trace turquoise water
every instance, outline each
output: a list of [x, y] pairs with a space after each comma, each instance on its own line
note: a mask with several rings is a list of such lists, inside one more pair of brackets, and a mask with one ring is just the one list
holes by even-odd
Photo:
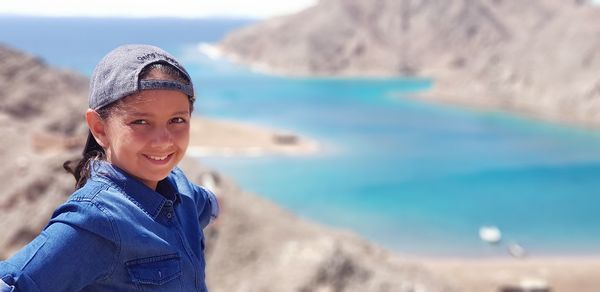
[[314, 156], [300, 158], [280, 156], [257, 158], [203, 159], [209, 164], [236, 178], [244, 188], [261, 194], [300, 215], [315, 221], [355, 231], [388, 247], [403, 252], [425, 255], [464, 256], [506, 255], [505, 246], [489, 247], [478, 238], [478, 228], [483, 225], [496, 225], [503, 231], [506, 242], [516, 241], [534, 255], [580, 255], [597, 253], [600, 234], [596, 229], [600, 220], [599, 174], [600, 170], [600, 134], [495, 113], [481, 113], [449, 107], [419, 103], [406, 98], [407, 94], [427, 89], [430, 84], [428, 80], [348, 80], [288, 79], [251, 75], [226, 81], [203, 78], [205, 100], [202, 110], [211, 115], [233, 118], [297, 131], [323, 142], [323, 152]]
[[[74, 69], [88, 75], [99, 58], [112, 47], [125, 42], [145, 42], [163, 46], [183, 60], [193, 77], [199, 96], [196, 112], [202, 115], [239, 120], [294, 131], [321, 142], [322, 152], [308, 157], [269, 156], [258, 158], [205, 158], [204, 162], [235, 178], [243, 188], [260, 194], [301, 216], [317, 222], [354, 231], [387, 247], [401, 252], [424, 255], [471, 256], [505, 255], [506, 241], [517, 241], [533, 255], [577, 255], [600, 254], [600, 179], [600, 133], [544, 123], [499, 113], [484, 113], [413, 101], [405, 96], [431, 87], [431, 80], [381, 79], [327, 79], [281, 78], [262, 75], [205, 56], [197, 50], [197, 43], [217, 41], [225, 32], [250, 22], [246, 20], [145, 20], [69, 19], [59, 20], [0, 17], [0, 26], [13, 28], [0, 31], [0, 41], [39, 55], [51, 64]], [[496, 224], [503, 232], [505, 241], [502, 246], [488, 246], [478, 239], [479, 226]]]

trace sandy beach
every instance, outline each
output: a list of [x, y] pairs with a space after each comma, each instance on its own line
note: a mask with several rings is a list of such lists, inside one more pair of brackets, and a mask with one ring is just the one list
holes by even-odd
[[316, 153], [319, 149], [318, 143], [315, 141], [285, 130], [267, 129], [266, 128], [244, 123], [194, 116], [191, 123], [191, 138], [187, 154], [196, 157], [215, 156], [222, 156], [226, 157], [235, 156], [259, 156], [269, 154], [292, 155], [305, 155]]
[[[546, 257], [519, 259], [506, 258], [500, 259], [466, 259], [462, 258], [448, 259], [432, 259], [424, 258], [417, 261], [445, 282], [461, 291], [504, 291], [501, 289], [518, 288], [523, 290], [508, 290], [512, 291], [560, 291], [569, 292], [600, 291], [600, 258], [595, 257]], [[535, 288], [546, 287], [550, 290], [532, 290]], [[525, 290], [526, 286], [531, 290]]]

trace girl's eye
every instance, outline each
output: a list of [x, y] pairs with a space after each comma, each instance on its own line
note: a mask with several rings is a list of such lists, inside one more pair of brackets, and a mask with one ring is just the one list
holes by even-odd
[[145, 125], [149, 123], [145, 120], [143, 120], [139, 119], [141, 120], [136, 120], [131, 123], [132, 124], [141, 125]]
[[171, 119], [171, 122], [174, 123], [185, 123], [186, 121], [186, 120], [180, 117], [178, 117]]

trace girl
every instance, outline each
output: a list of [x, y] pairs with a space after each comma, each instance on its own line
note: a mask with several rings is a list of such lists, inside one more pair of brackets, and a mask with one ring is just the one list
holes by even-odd
[[96, 67], [91, 77], [89, 103], [85, 118], [90, 131], [81, 162], [73, 169], [66, 162], [64, 167], [74, 175], [77, 189], [65, 203], [59, 206], [40, 235], [11, 258], [0, 263], [0, 292], [17, 291], [206, 291], [203, 228], [218, 215], [218, 203], [213, 193], [188, 181], [177, 165], [184, 155], [189, 141], [189, 125], [194, 99], [193, 88], [189, 74], [171, 55], [159, 48], [147, 45], [125, 45], [117, 48], [106, 55]]

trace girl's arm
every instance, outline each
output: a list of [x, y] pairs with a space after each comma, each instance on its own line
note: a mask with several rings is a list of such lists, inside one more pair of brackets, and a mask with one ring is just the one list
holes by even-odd
[[200, 198], [203, 198], [204, 204], [203, 206], [199, 206], [199, 216], [200, 225], [203, 229], [211, 222], [219, 216], [220, 209], [219, 204], [217, 198], [214, 193], [209, 190], [205, 188], [200, 186], [194, 185], [195, 190], [198, 194]]
[[110, 220], [100, 209], [90, 202], [70, 202], [60, 207], [55, 213], [52, 219], [43, 232], [11, 258], [0, 263], [0, 292], [13, 291], [78, 291], [95, 282], [108, 278], [112, 270], [118, 254], [118, 241]]

